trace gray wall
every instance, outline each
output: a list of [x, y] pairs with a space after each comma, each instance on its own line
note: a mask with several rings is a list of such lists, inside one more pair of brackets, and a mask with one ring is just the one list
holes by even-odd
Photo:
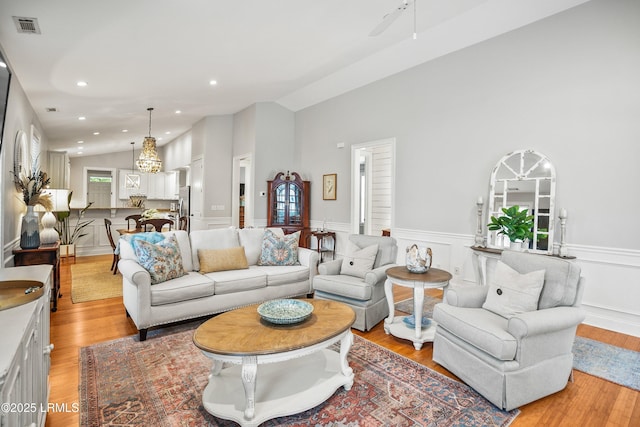
[[[635, 249], [639, 246], [640, 231], [633, 226], [640, 201], [632, 186], [640, 182], [637, 160], [640, 156], [640, 86], [638, 78], [640, 67], [640, 2], [631, 0], [603, 1], [594, 0], [563, 13], [430, 62], [297, 112], [295, 138], [299, 155], [299, 168], [319, 184], [323, 173], [338, 172], [338, 201], [323, 201], [317, 184], [312, 190], [311, 215], [316, 220], [329, 216], [335, 221], [348, 223], [350, 212], [350, 144], [392, 137], [397, 138], [397, 154], [395, 226], [400, 228], [470, 234], [475, 232], [475, 202], [479, 195], [487, 198], [489, 177], [494, 164], [506, 153], [518, 149], [531, 148], [546, 154], [555, 165], [557, 172], [557, 206], [567, 208], [569, 215], [567, 240], [576, 244]], [[336, 142], [346, 142], [347, 149], [336, 149]]]
[[2, 214], [1, 239], [3, 247], [1, 265], [6, 265], [12, 257], [11, 250], [18, 245], [19, 241], [20, 226], [22, 214], [26, 212], [26, 208], [19, 193], [15, 188], [12, 175], [13, 167], [15, 136], [20, 129], [27, 134], [28, 141], [30, 140], [31, 130], [31, 125], [35, 126], [41, 137], [40, 147], [42, 168], [46, 171], [46, 157], [41, 153], [46, 153], [48, 145], [46, 136], [42, 132], [40, 123], [23, 90], [15, 73], [11, 79], [2, 143], [1, 160], [0, 168], [2, 195], [0, 202], [0, 210]]

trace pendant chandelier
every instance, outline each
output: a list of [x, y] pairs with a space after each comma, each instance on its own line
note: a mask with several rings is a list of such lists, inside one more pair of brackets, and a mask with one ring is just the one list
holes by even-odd
[[149, 136], [144, 138], [142, 151], [136, 163], [140, 171], [150, 173], [158, 173], [162, 166], [162, 161], [159, 159], [156, 148], [156, 139], [151, 136], [151, 113], [154, 108], [148, 108], [149, 114]]

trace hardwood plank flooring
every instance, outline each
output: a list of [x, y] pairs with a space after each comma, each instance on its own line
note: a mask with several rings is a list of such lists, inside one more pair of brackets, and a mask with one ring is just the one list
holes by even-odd
[[[70, 262], [63, 259], [61, 271], [61, 290], [64, 297], [59, 300], [57, 312], [51, 314], [51, 340], [55, 347], [51, 354], [52, 362], [50, 377], [51, 388], [49, 401], [61, 408], [68, 407], [67, 411], [49, 412], [46, 423], [47, 427], [65, 427], [79, 424], [79, 414], [72, 410], [74, 404], [79, 404], [78, 390], [79, 378], [79, 351], [81, 347], [138, 333], [131, 320], [126, 317], [121, 297], [76, 304], [71, 303], [71, 283]], [[629, 426], [640, 425], [640, 392], [576, 371], [573, 383], [569, 383], [564, 390], [520, 408], [521, 413], [511, 426], [517, 427], [542, 426]], [[421, 351], [416, 351], [410, 342], [385, 334], [381, 323], [366, 333], [354, 330], [359, 335], [452, 378], [457, 378], [432, 361], [432, 343], [425, 343]], [[578, 329], [578, 335], [640, 352], [640, 338], [630, 336], [582, 324]], [[396, 301], [412, 297], [412, 290], [396, 286], [394, 293]], [[111, 259], [111, 254], [97, 257], [77, 257], [75, 263], [94, 263], [98, 260]], [[434, 297], [442, 292], [437, 290], [425, 291]]]

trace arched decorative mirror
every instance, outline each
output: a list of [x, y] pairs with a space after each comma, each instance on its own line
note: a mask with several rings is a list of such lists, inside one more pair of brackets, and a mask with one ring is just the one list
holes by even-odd
[[23, 131], [19, 130], [16, 135], [14, 149], [13, 171], [19, 176], [23, 175], [27, 176], [31, 169], [31, 158], [27, 134]]
[[[553, 247], [555, 188], [556, 180], [554, 166], [545, 155], [533, 150], [520, 150], [505, 155], [496, 165], [491, 174], [488, 218], [494, 216], [498, 217], [502, 215], [502, 209], [517, 205], [522, 209], [526, 209], [529, 215], [534, 215], [533, 238], [528, 243], [528, 250], [533, 251], [552, 253]], [[488, 231], [487, 240], [490, 247], [504, 248], [509, 246], [509, 240], [506, 236], [498, 234], [494, 231]]]

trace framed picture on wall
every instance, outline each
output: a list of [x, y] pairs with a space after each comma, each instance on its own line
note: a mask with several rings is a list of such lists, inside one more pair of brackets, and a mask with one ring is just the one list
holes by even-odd
[[323, 177], [323, 200], [336, 200], [337, 174], [324, 174]]

